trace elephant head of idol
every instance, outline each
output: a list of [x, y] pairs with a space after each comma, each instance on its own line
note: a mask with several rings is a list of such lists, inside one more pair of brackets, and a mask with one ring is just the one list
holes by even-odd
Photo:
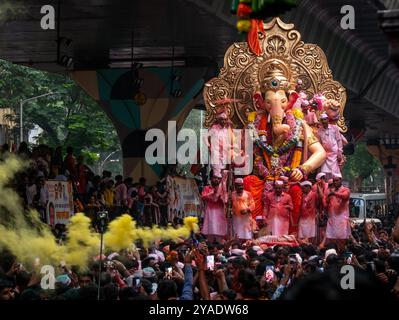
[[262, 100], [261, 109], [262, 109], [269, 114], [272, 122], [273, 132], [274, 136], [279, 136], [287, 134], [290, 129], [289, 125], [283, 123], [285, 112], [292, 108], [293, 105], [298, 97], [298, 93], [293, 90], [294, 86], [291, 80], [293, 76], [289, 65], [277, 59], [272, 59], [272, 60], [264, 64], [259, 73], [260, 92], [255, 93], [255, 101]]

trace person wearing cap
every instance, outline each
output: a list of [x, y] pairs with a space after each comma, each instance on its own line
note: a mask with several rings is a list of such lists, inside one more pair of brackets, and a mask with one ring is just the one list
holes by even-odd
[[256, 216], [255, 220], [256, 222], [256, 233], [255, 238], [258, 238], [269, 235], [269, 233], [268, 228], [263, 216], [259, 215], [261, 216]]
[[156, 277], [156, 273], [154, 269], [155, 268], [149, 267], [147, 267], [142, 270], [143, 272], [143, 278], [150, 279], [154, 279]]
[[343, 146], [341, 134], [337, 125], [329, 124], [328, 114], [323, 113], [320, 117], [320, 121], [322, 125], [317, 131], [317, 135], [322, 145], [326, 152], [326, 158], [325, 162], [321, 165], [321, 172], [325, 173], [328, 178], [332, 178], [333, 175], [337, 174], [341, 174], [340, 165], [344, 159], [343, 154]]
[[287, 193], [289, 193], [290, 186], [289, 182], [289, 178], [286, 176], [280, 176], [279, 180], [283, 182], [283, 191]]
[[264, 199], [264, 215], [269, 226], [271, 233], [275, 236], [279, 236], [288, 235], [289, 231], [289, 226], [292, 219], [291, 213], [293, 209], [293, 206], [291, 196], [283, 191], [283, 181], [277, 180], [274, 185], [274, 192], [266, 193]]
[[[329, 214], [327, 210], [327, 208], [326, 195], [327, 195], [331, 192], [333, 192], [334, 183], [332, 178], [327, 181], [327, 188], [326, 188], [322, 198], [322, 205], [325, 210], [324, 211], [324, 212], [327, 216], [327, 220], [328, 222], [328, 218]], [[321, 245], [323, 248], [326, 242], [326, 235], [325, 232], [322, 241], [320, 245]], [[327, 224], [327, 222], [325, 223]]]
[[337, 242], [338, 246], [343, 246], [345, 244], [345, 240], [349, 238], [351, 231], [350, 232], [349, 216], [349, 212], [350, 190], [342, 185], [342, 180], [341, 175], [335, 174], [333, 178], [333, 187], [329, 189], [325, 194], [324, 199], [324, 204], [326, 208], [328, 214], [328, 218], [326, 232], [326, 240]]
[[332, 248], [333, 249], [330, 249], [326, 250], [325, 255], [325, 260], [327, 260], [327, 258], [331, 255], [339, 256], [337, 255], [337, 251], [336, 250]]
[[248, 240], [253, 238], [252, 227], [252, 212], [255, 208], [255, 204], [252, 195], [248, 192], [244, 190], [243, 179], [238, 177], [235, 181], [235, 190], [232, 194], [233, 224], [233, 233], [241, 240]]
[[312, 187], [312, 191], [316, 192], [318, 194], [324, 194], [325, 191], [328, 187], [326, 174], [322, 172], [319, 172], [316, 176], [316, 182]]
[[202, 233], [206, 235], [207, 239], [210, 243], [219, 242], [226, 236], [227, 232], [227, 219], [225, 214], [224, 193], [222, 186], [222, 179], [214, 175], [211, 179], [211, 185], [205, 186], [202, 192], [201, 197], [204, 202], [205, 206], [204, 215], [204, 220], [202, 228]]
[[231, 154], [233, 143], [233, 133], [230, 121], [226, 110], [228, 105], [235, 100], [229, 99], [223, 99], [215, 102], [217, 109], [215, 121], [209, 129], [207, 134], [205, 135], [204, 144], [208, 147], [210, 154], [210, 164], [214, 176], [222, 178], [222, 170], [226, 169], [226, 164], [231, 164]]
[[299, 96], [297, 100], [294, 105], [294, 107], [300, 108], [302, 111], [304, 115], [304, 119], [308, 125], [312, 128], [317, 127], [318, 123], [317, 114], [316, 116], [315, 110], [317, 110], [317, 103], [313, 103], [313, 98], [310, 102], [308, 99], [307, 94], [300, 90], [299, 95]]
[[[316, 183], [313, 184], [312, 191], [316, 194], [317, 198], [317, 213], [318, 219], [316, 228], [319, 228], [320, 233], [324, 238], [325, 231], [325, 227], [327, 220], [327, 218], [324, 205], [323, 204], [324, 200], [324, 196], [329, 187], [327, 181], [326, 174], [322, 172], [319, 172], [316, 176]], [[317, 241], [319, 241], [320, 240], [319, 235]]]
[[302, 199], [300, 216], [299, 221], [298, 235], [299, 239], [307, 239], [312, 240], [316, 235], [316, 215], [317, 195], [312, 189], [312, 183], [309, 181], [305, 181], [300, 184], [302, 189]]

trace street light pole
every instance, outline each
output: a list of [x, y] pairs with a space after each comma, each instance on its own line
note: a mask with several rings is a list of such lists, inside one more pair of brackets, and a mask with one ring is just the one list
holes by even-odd
[[20, 144], [22, 143], [23, 139], [23, 100], [21, 100], [20, 103]]
[[35, 100], [42, 97], [56, 94], [59, 92], [50, 92], [45, 94], [44, 94], [26, 99], [24, 100], [20, 100], [20, 143], [23, 142], [23, 108], [24, 104], [30, 101]]

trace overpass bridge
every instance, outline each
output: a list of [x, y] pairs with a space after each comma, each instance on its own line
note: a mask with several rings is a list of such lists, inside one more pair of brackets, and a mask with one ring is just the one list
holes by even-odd
[[[147, 128], [156, 127], [166, 130], [167, 120], [174, 119], [181, 124], [191, 109], [203, 107], [202, 88], [205, 82], [216, 75], [223, 62], [224, 53], [231, 43], [242, 39], [235, 29], [235, 19], [230, 13], [230, 1], [212, 0], [154, 0], [142, 1], [114, 0], [21, 0], [5, 21], [0, 21], [0, 58], [41, 70], [67, 73], [90, 95], [97, 101], [113, 122], [120, 138], [123, 151], [125, 173], [137, 177], [144, 175], [151, 177], [161, 173], [161, 168], [157, 166], [148, 167], [143, 161], [145, 145], [143, 138]], [[348, 98], [344, 115], [348, 123], [350, 133], [353, 138], [366, 140], [370, 151], [386, 166], [388, 173], [393, 174], [399, 159], [399, 79], [398, 58], [399, 2], [394, 0], [298, 0], [298, 6], [281, 17], [283, 21], [293, 23], [305, 42], [315, 43], [324, 50], [335, 79], [347, 88]], [[52, 5], [56, 11], [56, 30], [43, 30], [40, 25], [42, 15], [39, 11], [43, 5]], [[355, 10], [355, 30], [343, 30], [340, 26], [342, 15], [340, 11], [343, 5], [352, 5]]]

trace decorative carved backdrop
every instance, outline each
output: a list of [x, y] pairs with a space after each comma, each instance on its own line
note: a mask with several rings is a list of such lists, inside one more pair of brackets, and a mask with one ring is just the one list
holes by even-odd
[[214, 101], [224, 98], [238, 99], [240, 102], [233, 102], [227, 111], [230, 118], [236, 128], [243, 127], [247, 122], [247, 112], [255, 110], [252, 99], [253, 92], [259, 90], [263, 72], [271, 62], [278, 62], [283, 72], [289, 78], [292, 90], [297, 80], [302, 79], [302, 88], [310, 97], [317, 93], [323, 92], [327, 99], [336, 99], [341, 104], [340, 118], [337, 124], [343, 133], [347, 131], [343, 114], [347, 96], [345, 88], [338, 82], [334, 81], [324, 52], [317, 45], [304, 43], [299, 32], [294, 29], [294, 24], [286, 24], [278, 18], [274, 18], [270, 23], [264, 23], [265, 34], [258, 34], [263, 51], [262, 56], [257, 56], [250, 51], [246, 42], [233, 43], [226, 52], [224, 59], [224, 65], [221, 69], [218, 77], [212, 79], [205, 84], [204, 91], [204, 99], [207, 110], [205, 124], [208, 128], [213, 122], [216, 114]]

